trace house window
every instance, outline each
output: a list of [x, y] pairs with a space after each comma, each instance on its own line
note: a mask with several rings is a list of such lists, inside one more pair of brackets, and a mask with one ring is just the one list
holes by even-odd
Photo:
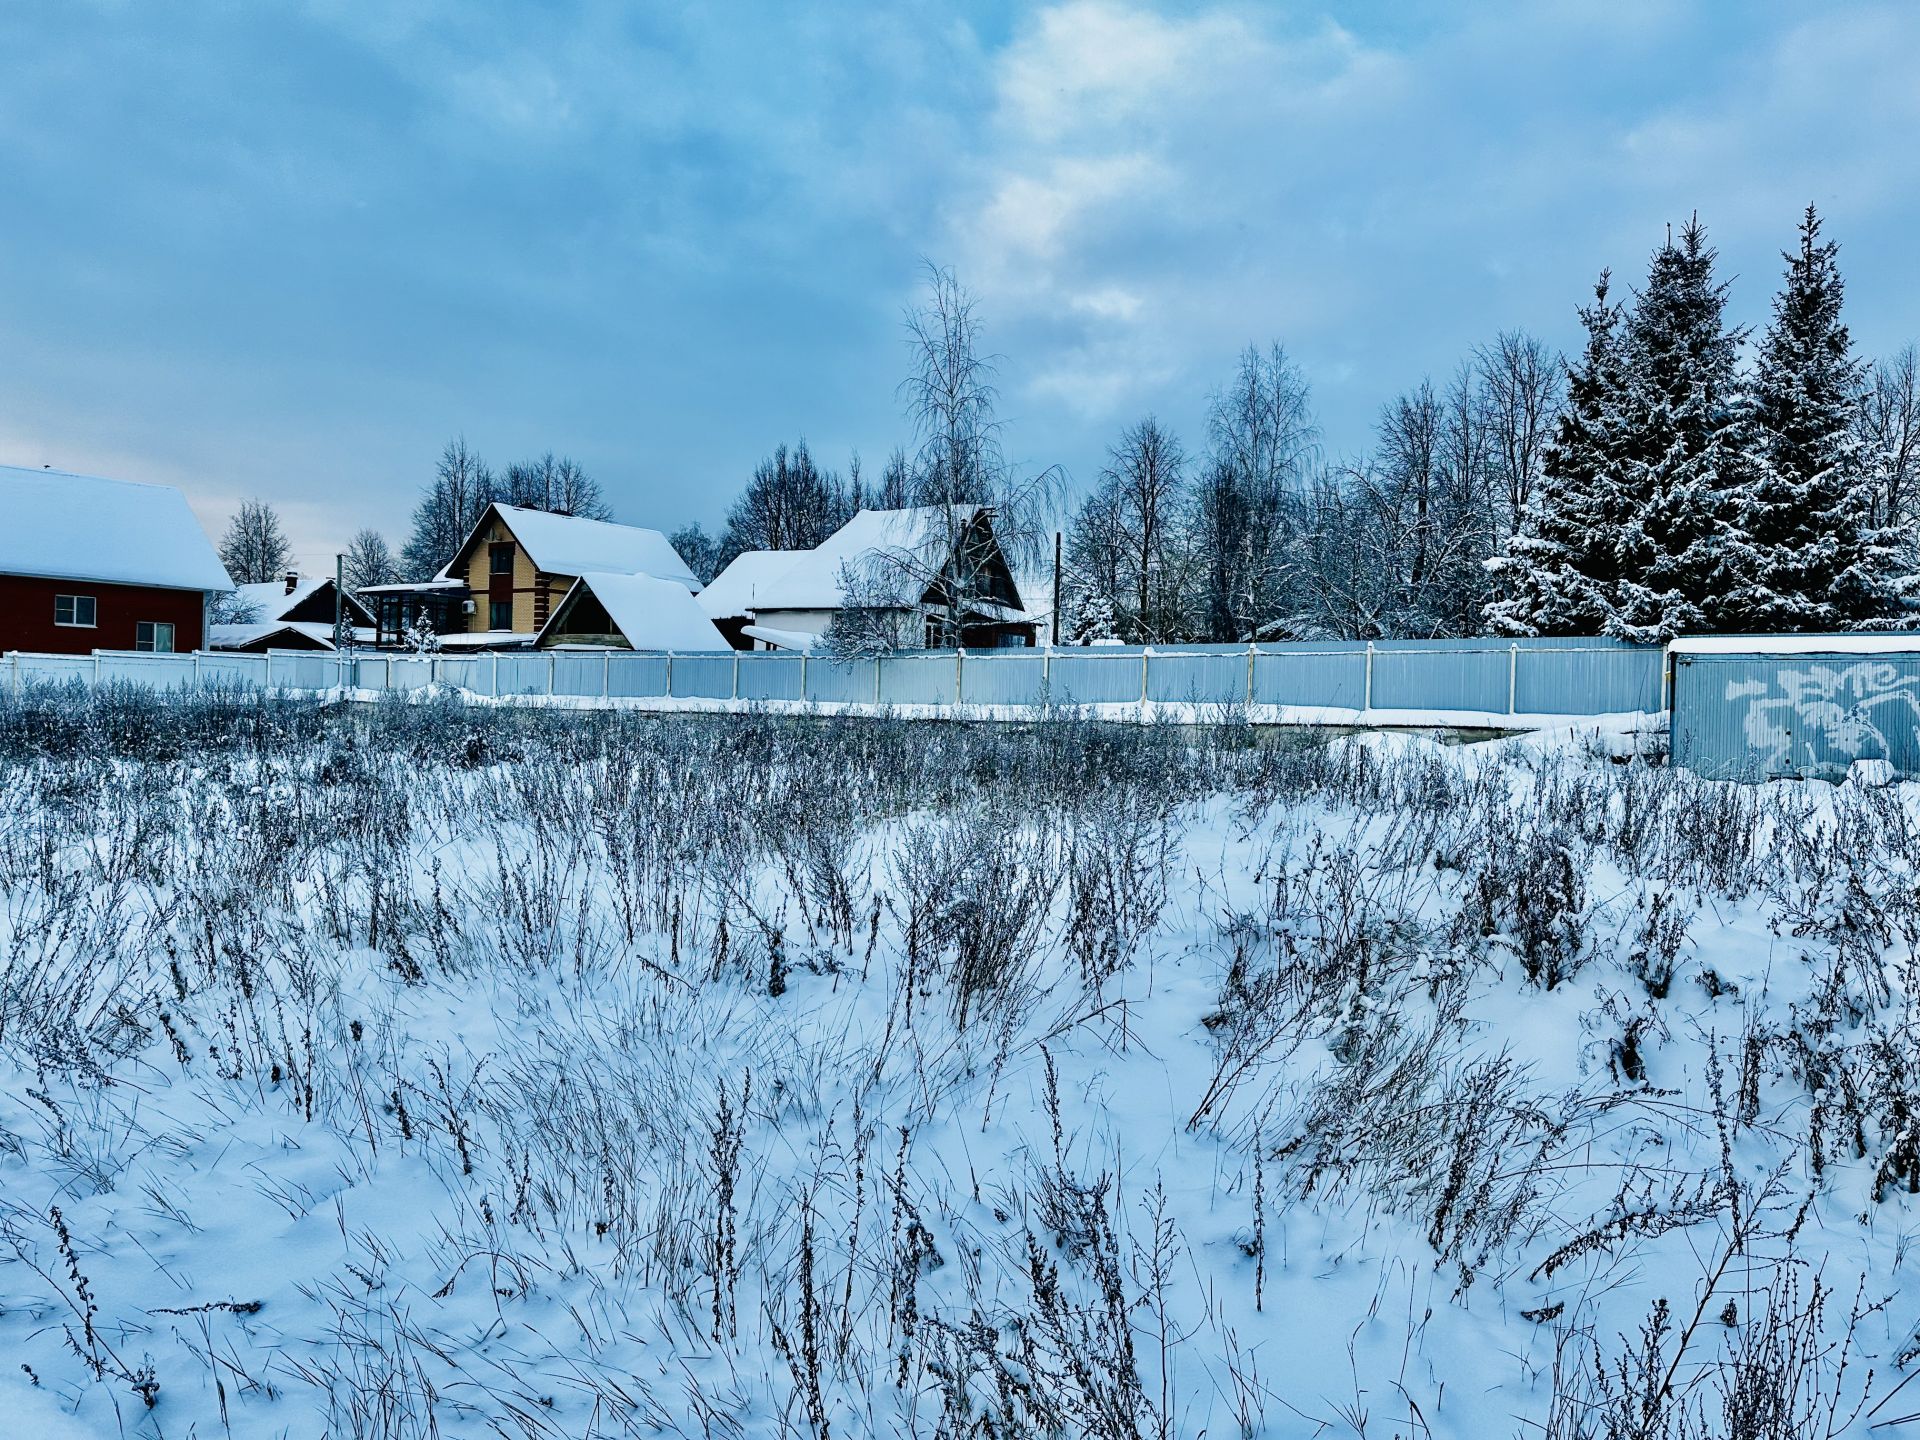
[[159, 653], [173, 653], [175, 628], [172, 623], [137, 621], [135, 650]]
[[495, 600], [489, 603], [489, 630], [503, 631], [512, 629], [512, 601]]
[[512, 543], [491, 545], [490, 550], [490, 573], [494, 575], [509, 575], [513, 574], [515, 548]]
[[94, 596], [72, 595], [56, 595], [55, 622], [57, 626], [84, 627], [90, 628], [96, 626], [96, 600]]

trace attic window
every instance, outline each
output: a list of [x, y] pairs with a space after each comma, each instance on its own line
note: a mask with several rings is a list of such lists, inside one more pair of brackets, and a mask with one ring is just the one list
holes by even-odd
[[512, 575], [514, 568], [515, 547], [512, 543], [494, 544], [490, 546], [490, 573], [494, 575]]
[[93, 628], [96, 624], [96, 600], [94, 596], [74, 595], [56, 595], [55, 622], [57, 626]]

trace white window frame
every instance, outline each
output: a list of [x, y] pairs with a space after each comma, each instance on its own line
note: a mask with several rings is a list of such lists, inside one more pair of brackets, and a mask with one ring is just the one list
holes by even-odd
[[[90, 595], [68, 594], [55, 594], [55, 626], [62, 628], [97, 628], [97, 597]], [[59, 618], [62, 601], [71, 603], [74, 619], [64, 620]], [[80, 607], [83, 603], [88, 607], [90, 618], [83, 620], [79, 619]]]
[[[136, 625], [135, 650], [141, 652], [175, 654], [176, 626], [171, 622], [139, 621]], [[160, 633], [163, 629], [166, 633], [166, 644], [164, 649], [159, 645]], [[148, 632], [146, 643], [141, 643], [141, 631]]]

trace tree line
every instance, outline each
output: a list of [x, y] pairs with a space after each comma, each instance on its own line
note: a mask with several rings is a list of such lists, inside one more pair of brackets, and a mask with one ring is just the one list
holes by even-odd
[[[1247, 348], [1206, 405], [1203, 433], [1192, 448], [1151, 412], [1123, 427], [1085, 493], [1070, 502], [1057, 466], [1033, 471], [1009, 464], [978, 307], [950, 270], [928, 265], [922, 297], [905, 315], [910, 362], [898, 393], [911, 434], [870, 480], [856, 451], [840, 469], [821, 464], [803, 437], [766, 455], [729, 506], [717, 534], [689, 524], [669, 538], [703, 583], [744, 550], [813, 548], [863, 508], [986, 505], [1016, 570], [1044, 575], [1056, 527], [1063, 537], [1062, 641], [1147, 643], [1474, 635], [1601, 635], [1646, 642], [1704, 630], [1809, 631], [1899, 624], [1920, 573], [1920, 362], [1912, 345], [1875, 365], [1855, 354], [1845, 322], [1838, 250], [1809, 206], [1761, 335], [1728, 324], [1715, 254], [1697, 217], [1654, 249], [1643, 286], [1622, 298], [1604, 271], [1580, 317], [1587, 341], [1571, 362], [1525, 331], [1503, 331], [1472, 350], [1444, 380], [1424, 379], [1382, 406], [1367, 454], [1326, 456], [1306, 375], [1281, 344]], [[608, 519], [600, 486], [573, 461], [551, 454], [495, 472], [459, 438], [444, 449], [397, 556], [374, 530], [360, 531], [347, 554], [350, 585], [429, 577], [444, 565], [491, 500]], [[275, 578], [288, 559], [270, 508], [249, 501], [221, 547], [235, 580]]]
[[1513, 635], [1601, 635], [1646, 642], [1699, 631], [1813, 631], [1899, 624], [1915, 582], [1916, 479], [1920, 477], [1920, 377], [1911, 345], [1875, 367], [1855, 354], [1843, 318], [1838, 251], [1809, 207], [1751, 363], [1741, 361], [1750, 335], [1724, 320], [1727, 289], [1697, 218], [1656, 248], [1643, 289], [1620, 301], [1604, 273], [1581, 317], [1589, 339], [1571, 365], [1529, 334], [1507, 331], [1474, 351], [1443, 384], [1425, 380], [1382, 407], [1370, 455], [1332, 462], [1320, 455], [1306, 379], [1280, 346], [1244, 352], [1232, 379], [1209, 399], [1205, 447], [1196, 457], [1152, 414], [1125, 428], [1067, 529], [1063, 638], [1151, 642]]

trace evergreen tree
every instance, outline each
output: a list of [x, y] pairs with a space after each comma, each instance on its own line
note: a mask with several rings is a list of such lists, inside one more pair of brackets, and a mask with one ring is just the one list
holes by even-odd
[[1505, 553], [1487, 563], [1501, 597], [1487, 607], [1486, 616], [1495, 632], [1518, 635], [1576, 636], [1602, 634], [1616, 617], [1621, 570], [1614, 540], [1632, 509], [1618, 477], [1626, 396], [1626, 377], [1621, 335], [1622, 307], [1609, 299], [1610, 276], [1603, 271], [1596, 285], [1594, 302], [1578, 312], [1588, 336], [1580, 362], [1569, 368], [1566, 404], [1544, 457], [1540, 482]]
[[1727, 498], [1750, 462], [1749, 429], [1743, 422], [1735, 363], [1744, 332], [1724, 325], [1726, 286], [1713, 280], [1714, 255], [1697, 217], [1655, 254], [1647, 282], [1627, 323], [1622, 458], [1614, 474], [1628, 494], [1632, 512], [1616, 534], [1620, 576], [1617, 604], [1602, 633], [1651, 644], [1715, 626], [1740, 544]]
[[1841, 313], [1843, 289], [1835, 243], [1819, 241], [1820, 220], [1810, 204], [1801, 222], [1798, 251], [1786, 253], [1786, 278], [1759, 351], [1749, 406], [1754, 451], [1741, 483], [1731, 494], [1738, 535], [1724, 615], [1729, 628], [1761, 632], [1841, 630], [1889, 613], [1894, 596], [1895, 547], [1873, 524], [1873, 473], [1859, 435], [1860, 408], [1867, 383], [1866, 363], [1854, 356]]

